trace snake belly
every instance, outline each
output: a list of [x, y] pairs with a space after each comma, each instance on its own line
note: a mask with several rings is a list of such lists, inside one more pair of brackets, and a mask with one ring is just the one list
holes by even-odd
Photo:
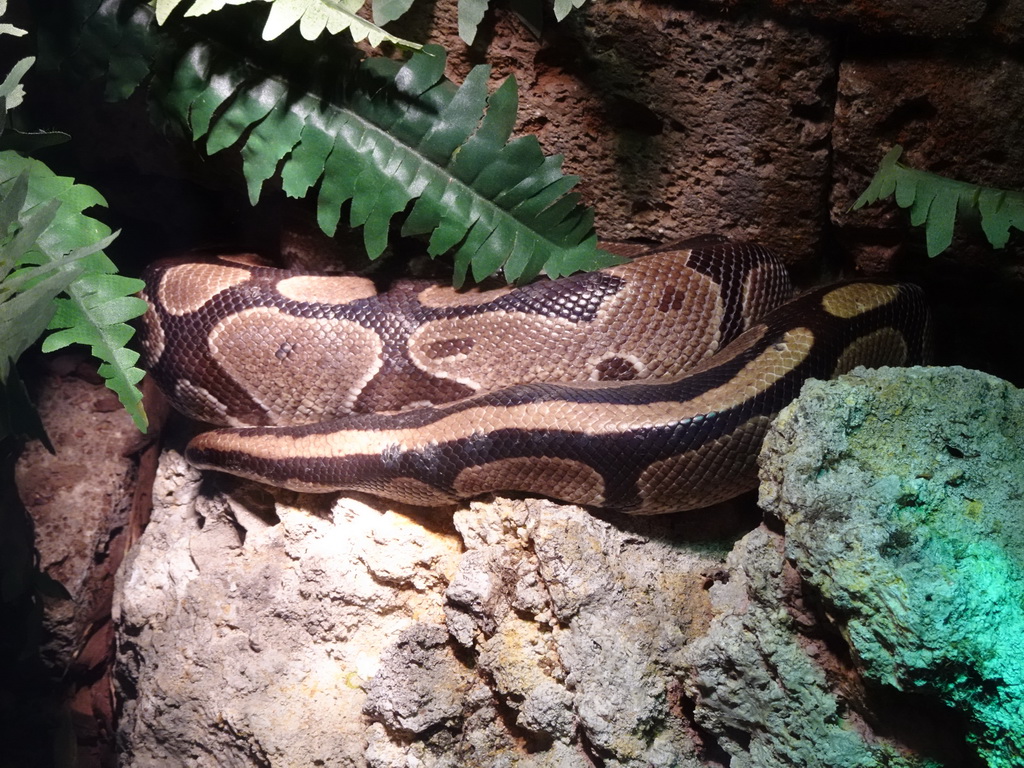
[[[647, 515], [703, 507], [735, 496], [755, 486], [757, 451], [771, 418], [796, 395], [806, 378], [831, 378], [859, 365], [899, 365], [917, 363], [924, 353], [927, 315], [920, 289], [892, 282], [857, 282], [819, 289], [771, 310], [755, 323], [746, 304], [776, 306], [788, 288], [773, 256], [754, 246], [724, 245], [661, 251], [621, 267], [493, 293], [463, 294], [414, 283], [378, 295], [370, 284], [330, 282], [346, 280], [208, 262], [200, 269], [178, 263], [158, 265], [147, 278], [144, 347], [151, 370], [179, 408], [207, 422], [268, 425], [212, 430], [193, 439], [185, 454], [193, 464], [300, 491], [363, 491], [409, 504], [438, 506], [494, 491], [527, 491], [574, 503]], [[325, 370], [353, 338], [357, 347], [325, 416], [314, 408]], [[231, 354], [246, 349], [263, 363], [252, 372]], [[698, 328], [698, 339], [680, 340], [679, 324]], [[295, 357], [305, 362], [291, 381], [283, 374]], [[575, 332], [564, 343], [573, 365], [563, 362], [560, 340], [565, 329]], [[633, 328], [642, 340], [607, 340]], [[665, 279], [669, 264], [682, 265], [679, 278]], [[488, 319], [502, 327], [492, 338], [484, 335]], [[182, 287], [168, 275], [197, 282], [199, 288]], [[239, 332], [239, 317], [256, 322]], [[520, 345], [530, 353], [513, 362]], [[303, 384], [315, 381], [312, 398]]]

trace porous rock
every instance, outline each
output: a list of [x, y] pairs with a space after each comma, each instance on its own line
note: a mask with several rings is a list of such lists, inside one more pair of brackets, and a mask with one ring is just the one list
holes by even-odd
[[[109, 614], [115, 574], [132, 533], [132, 513], [144, 498], [138, 467], [140, 454], [148, 456], [137, 428], [89, 361], [74, 351], [53, 356], [37, 367], [22, 360], [22, 369], [31, 371], [35, 401], [55, 452], [51, 453], [37, 440], [26, 445], [15, 467], [16, 490], [31, 519], [35, 538], [26, 537], [22, 557], [67, 591], [59, 598], [51, 586], [39, 604], [42, 633], [36, 634], [7, 613], [0, 633], [9, 642], [26, 641], [17, 653], [7, 644], [9, 669], [0, 673], [4, 701], [0, 764], [28, 765], [37, 763], [19, 750], [34, 743], [48, 751], [64, 738], [50, 730], [65, 722], [52, 715], [65, 701], [73, 728], [76, 749], [81, 765], [99, 764], [112, 747], [116, 709], [111, 691], [110, 664], [113, 654], [113, 627]], [[0, 548], [8, 576], [19, 561], [17, 516], [13, 505], [7, 507]], [[5, 582], [3, 603], [17, 593], [17, 579]]]
[[786, 552], [804, 578], [819, 591], [829, 614], [835, 617], [863, 674], [883, 686], [930, 696], [965, 714], [977, 752], [994, 768], [1019, 767], [1024, 750], [1024, 524], [1024, 394], [1003, 380], [963, 368], [913, 368], [855, 372], [832, 382], [809, 382], [795, 402], [782, 412], [766, 439], [762, 457], [761, 504], [786, 523]]
[[[854, 45], [839, 64], [834, 128], [835, 174], [832, 196], [832, 218], [840, 233], [841, 242], [862, 271], [880, 272], [891, 266], [894, 253], [912, 244], [918, 253], [924, 250], [924, 230], [910, 227], [907, 212], [893, 205], [878, 205], [853, 211], [851, 207], [867, 186], [883, 155], [897, 143], [906, 149], [900, 162], [917, 169], [930, 171], [977, 184], [1006, 189], [1021, 188], [1024, 147], [1018, 139], [1024, 129], [1024, 115], [1018, 107], [1024, 97], [1024, 68], [1018, 59], [998, 51], [938, 53], [909, 51], [895, 56], [878, 57], [876, 47], [868, 41], [862, 47]], [[962, 217], [957, 226], [963, 244], [974, 261], [994, 259], [977, 222]], [[1011, 253], [1019, 253], [1019, 243], [1010, 243]], [[1006, 262], [1006, 254], [997, 254], [998, 262]], [[963, 292], [965, 285], [961, 278], [956, 285]]]
[[166, 452], [157, 481], [152, 521], [122, 568], [113, 614], [118, 625], [118, 684], [124, 708], [120, 726], [122, 766], [365, 765], [364, 685], [376, 672], [383, 652], [414, 622], [442, 623], [442, 588], [451, 578], [460, 545], [449, 525], [427, 516], [415, 519], [346, 499], [327, 510], [308, 500], [301, 511], [292, 504], [295, 494], [283, 494], [278, 502], [243, 485], [225, 492], [199, 492], [198, 474], [175, 452]]
[[727, 17], [679, 5], [618, 2], [589, 3], [567, 19], [557, 47], [575, 55], [563, 58], [553, 50], [539, 58], [530, 96], [548, 103], [529, 127], [547, 146], [566, 155], [589, 184], [584, 190], [613, 236], [660, 238], [713, 232], [768, 241], [793, 261], [807, 259], [821, 244], [826, 220], [815, 212], [830, 180], [829, 140], [834, 50], [830, 39], [814, 30], [786, 25], [760, 15], [740, 13]]
[[[479, 30], [474, 48], [467, 50], [456, 36], [456, 3], [438, 3], [431, 19], [435, 37], [451, 39], [451, 76], [461, 83], [471, 65], [485, 61], [494, 68], [495, 79], [515, 75], [521, 89], [518, 133], [536, 135], [547, 153], [564, 155], [566, 171], [581, 176], [580, 193], [596, 209], [599, 236], [609, 239], [635, 238], [658, 242], [711, 232], [772, 243], [792, 262], [808, 260], [822, 243], [828, 216], [820, 204], [827, 198], [831, 163], [829, 144], [834, 87], [834, 46], [826, 35], [754, 13], [720, 13], [694, 3], [607, 0], [583, 5], [537, 40], [513, 13], [497, 10]], [[409, 22], [409, 34], [421, 34], [423, 27]]]
[[897, 33], [911, 37], [928, 38], [965, 37], [976, 32], [989, 8], [985, 0], [943, 0], [925, 5], [911, 0], [885, 0], [874, 2], [870, 0], [854, 3], [843, 0], [825, 0], [821, 2], [807, 3], [796, 0], [776, 0], [775, 5], [800, 19], [814, 18], [828, 22], [854, 24], [859, 33], [888, 34]]
[[109, 603], [109, 582], [114, 575], [110, 565], [112, 541], [123, 529], [131, 501], [131, 488], [136, 479], [130, 452], [141, 437], [115, 396], [97, 381], [98, 375], [87, 364], [79, 366], [82, 375], [74, 374], [75, 358], [54, 360], [51, 369], [63, 364], [71, 370], [51, 370], [41, 381], [37, 394], [39, 411], [46, 414], [46, 429], [55, 450], [52, 454], [38, 440], [27, 445], [18, 462], [15, 477], [23, 502], [33, 518], [40, 570], [63, 585], [72, 599], [47, 601], [45, 616], [47, 641], [42, 651], [46, 663], [55, 670], [64, 670], [78, 656], [92, 626], [106, 615]]
[[682, 648], [708, 626], [704, 572], [715, 567], [725, 552], [716, 546], [679, 546], [689, 524], [685, 518], [607, 521], [579, 508], [538, 500], [499, 499], [452, 511], [388, 511], [369, 499], [329, 499], [255, 490], [250, 484], [204, 484], [175, 451], [167, 451], [158, 477], [153, 520], [122, 569], [115, 611], [118, 628], [118, 686], [124, 708], [120, 733], [123, 766], [329, 765], [334, 766], [521, 766], [527, 768], [602, 766], [701, 766], [703, 747], [681, 705]]
[[686, 522], [678, 519], [630, 520], [616, 516], [614, 525], [582, 509], [539, 500], [511, 501], [498, 499], [493, 505], [476, 504], [455, 514], [455, 523], [470, 551], [449, 588], [448, 623], [460, 628], [460, 638], [477, 652], [477, 665], [519, 728], [536, 740], [585, 745], [598, 764], [612, 766], [699, 765], [700, 746], [678, 709], [681, 652], [687, 642], [703, 631], [708, 613], [702, 573], [716, 562], [698, 549], [672, 544]]

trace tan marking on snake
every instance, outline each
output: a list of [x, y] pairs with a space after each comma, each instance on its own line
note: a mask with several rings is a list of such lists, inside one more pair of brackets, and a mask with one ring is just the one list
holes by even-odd
[[250, 276], [249, 270], [221, 265], [198, 263], [176, 265], [167, 269], [160, 280], [159, 295], [163, 308], [172, 315], [182, 315], [198, 310], [219, 292], [248, 280]]
[[899, 288], [895, 285], [884, 286], [870, 283], [854, 283], [838, 287], [821, 297], [821, 306], [825, 311], [837, 317], [848, 319], [886, 304], [895, 299], [899, 293]]
[[344, 304], [361, 299], [371, 298], [378, 293], [373, 282], [367, 278], [323, 275], [300, 275], [286, 278], [278, 282], [276, 286], [279, 293], [285, 297], [299, 302], [333, 304]]
[[[720, 345], [719, 327], [724, 311], [716, 285], [705, 276], [693, 272], [682, 281], [685, 289], [673, 289], [675, 297], [668, 297], [663, 284], [674, 280], [664, 276], [662, 283], [632, 279], [616, 295], [608, 297], [589, 324], [524, 312], [494, 311], [485, 314], [426, 322], [411, 334], [408, 353], [416, 366], [434, 377], [451, 379], [481, 392], [512, 384], [539, 381], [562, 381], [603, 380], [606, 372], [605, 360], [619, 357], [632, 363], [637, 378], [662, 378], [680, 374], [717, 351]], [[437, 350], [451, 349], [451, 355], [436, 355]], [[510, 353], [509, 339], [515, 339], [514, 353]]]
[[[477, 390], [490, 390], [513, 382], [522, 383], [540, 380], [559, 380], [567, 375], [578, 374], [578, 368], [572, 368], [578, 357], [578, 344], [565, 344], [564, 339], [578, 338], [570, 321], [558, 318], [504, 311], [493, 311], [483, 315], [426, 322], [410, 335], [409, 355], [416, 366], [433, 376], [453, 380]], [[509, 354], [509, 339], [516, 339], [515, 354]], [[551, 355], [551, 348], [559, 348], [559, 356]], [[436, 354], [443, 349], [450, 350], [449, 354]]]
[[423, 306], [430, 308], [439, 308], [469, 306], [475, 306], [487, 303], [510, 293], [515, 289], [512, 285], [489, 290], [477, 290], [457, 291], [451, 287], [440, 285], [426, 287], [417, 298]]

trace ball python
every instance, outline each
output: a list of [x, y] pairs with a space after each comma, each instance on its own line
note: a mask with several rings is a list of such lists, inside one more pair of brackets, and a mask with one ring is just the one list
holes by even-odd
[[302, 492], [360, 491], [415, 505], [440, 506], [493, 491], [524, 491], [578, 504], [647, 515], [707, 506], [740, 494], [756, 485], [756, 454], [769, 422], [809, 378], [831, 378], [857, 367], [919, 363], [924, 353], [928, 312], [917, 287], [888, 281], [854, 281], [812, 290], [794, 299], [782, 261], [764, 247], [729, 241], [660, 247], [623, 265], [523, 286], [461, 292], [421, 281], [403, 281], [382, 292], [369, 279], [269, 268], [242, 256], [169, 259], [147, 268], [143, 296], [150, 306], [140, 329], [144, 364], [179, 411], [220, 427], [193, 437], [185, 453], [192, 464]]

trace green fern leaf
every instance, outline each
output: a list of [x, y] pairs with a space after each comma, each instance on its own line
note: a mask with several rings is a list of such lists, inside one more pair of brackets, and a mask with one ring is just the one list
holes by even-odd
[[[185, 13], [186, 16], [198, 16], [217, 11], [229, 5], [241, 5], [252, 0], [195, 0]], [[155, 5], [157, 23], [163, 24], [174, 10], [185, 0], [156, 0]]]
[[[240, 5], [258, 2], [270, 2], [270, 8], [263, 32], [263, 40], [274, 40], [297, 23], [301, 37], [313, 41], [325, 31], [333, 35], [347, 30], [355, 43], [366, 39], [375, 48], [385, 41], [404, 49], [417, 50], [421, 45], [392, 35], [358, 15], [366, 0], [194, 0], [184, 13], [186, 17], [198, 16], [220, 10], [227, 5]], [[167, 20], [173, 10], [181, 4], [182, 0], [158, 0], [156, 6], [156, 19], [161, 25]]]
[[20, 83], [21, 79], [35, 61], [34, 57], [28, 57], [17, 62], [0, 86], [0, 97], [3, 101], [5, 110], [13, 109], [21, 104], [24, 94], [24, 89]]
[[[67, 287], [65, 292], [69, 298], [57, 299], [56, 311], [47, 328], [55, 331], [43, 340], [43, 352], [53, 352], [74, 343], [90, 346], [93, 355], [102, 362], [98, 371], [132, 416], [140, 430], [145, 431], [146, 421], [141, 406], [141, 392], [136, 386], [145, 374], [136, 365], [140, 354], [125, 347], [135, 332], [127, 322], [145, 312], [146, 302], [132, 295], [142, 289], [141, 281], [115, 274], [114, 266], [102, 253], [88, 256], [88, 272]], [[112, 237], [97, 244], [104, 246]]]
[[[171, 48], [172, 40], [161, 41], [152, 34], [151, 26], [155, 19], [152, 10], [144, 5], [130, 5], [118, 0], [77, 0], [59, 13], [54, 21], [66, 25], [60, 28], [44, 29], [41, 35], [49, 34], [60, 40], [72, 30], [78, 30], [77, 47], [73, 72], [83, 79], [105, 78], [105, 96], [112, 100], [127, 99], [150, 74], [152, 63], [164, 54], [158, 42], [163, 42], [163, 48]], [[59, 50], [67, 43], [51, 42], [51, 46]]]
[[[134, 330], [125, 323], [145, 312], [145, 302], [131, 295], [142, 289], [141, 281], [116, 275], [113, 263], [101, 252], [116, 236], [107, 226], [83, 213], [86, 208], [106, 204], [96, 190], [55, 174], [41, 162], [10, 152], [0, 152], [0, 245], [0, 373], [6, 381], [11, 363], [48, 328], [56, 331], [43, 341], [43, 351], [53, 351], [74, 342], [88, 344], [101, 363], [99, 371], [143, 432], [147, 426], [137, 385], [144, 373], [134, 365], [139, 355], [125, 347]], [[54, 298], [63, 293], [67, 298]]]
[[[458, 0], [458, 26], [460, 38], [469, 45], [473, 44], [478, 28], [490, 6], [490, 0]], [[533, 31], [539, 34], [543, 21], [544, 6], [541, 0], [510, 0], [509, 6], [527, 25]], [[556, 20], [561, 21], [573, 10], [582, 6], [587, 0], [555, 0], [554, 9]]]
[[898, 206], [910, 209], [910, 223], [915, 226], [924, 226], [928, 255], [933, 257], [943, 252], [952, 242], [958, 211], [976, 212], [980, 214], [982, 230], [993, 248], [1003, 248], [1008, 243], [1011, 228], [1024, 231], [1024, 193], [987, 188], [906, 167], [898, 162], [903, 147], [896, 146], [886, 154], [868, 187], [852, 206], [854, 210], [894, 195]]
[[468, 45], [472, 45], [479, 25], [487, 12], [490, 0], [458, 0], [458, 29], [460, 38]]
[[1004, 248], [1009, 239], [1011, 227], [1024, 232], [1024, 194], [989, 188], [983, 188], [978, 190], [978, 208], [982, 216], [981, 227], [993, 248]]
[[[26, 34], [26, 30], [7, 23], [0, 23], [0, 35], [9, 35], [19, 37]], [[7, 0], [0, 0], [0, 18], [6, 13], [7, 5]]]
[[571, 11], [580, 7], [587, 1], [585, 0], [555, 0], [554, 10], [557, 21], [562, 21]]
[[[82, 272], [81, 253], [61, 254], [51, 260], [33, 259], [29, 254], [40, 234], [53, 225], [60, 207], [60, 201], [53, 200], [37, 205], [31, 212], [14, 211], [13, 224], [7, 209], [0, 218], [0, 224], [8, 235], [0, 247], [0, 381], [6, 381], [11, 372], [13, 363], [42, 335], [55, 311], [53, 299], [70, 285]], [[28, 173], [23, 173], [11, 183], [0, 185], [0, 194], [5, 194], [5, 200], [20, 197], [23, 204], [27, 190]]]
[[372, 11], [374, 23], [381, 26], [397, 19], [404, 15], [412, 5], [414, 0], [372, 0]]
[[[174, 9], [181, 4], [182, 0], [155, 0], [154, 5], [156, 21], [160, 24], [164, 24]], [[196, 5], [200, 5], [197, 1]]]
[[375, 258], [386, 246], [393, 218], [413, 204], [402, 229], [404, 234], [431, 234], [429, 251], [433, 256], [455, 249], [456, 284], [462, 284], [470, 270], [475, 281], [503, 268], [508, 280], [528, 280], [543, 270], [554, 276], [616, 262], [614, 257], [597, 250], [592, 215], [569, 191], [577, 179], [561, 175], [560, 157], [545, 157], [534, 136], [508, 142], [517, 111], [517, 89], [512, 79], [489, 96], [487, 67], [476, 67], [459, 89], [444, 78], [445, 54], [438, 46], [414, 55], [403, 67], [387, 59], [368, 59], [351, 79], [346, 90], [328, 101], [306, 94], [295, 96], [280, 80], [254, 77], [252, 70], [232, 69], [214, 74], [211, 55], [199, 45], [182, 60], [166, 104], [189, 122], [194, 138], [203, 139], [210, 154], [240, 143], [251, 201], [257, 201], [261, 186], [280, 167], [284, 191], [298, 197], [318, 183], [318, 220], [329, 235], [337, 229], [343, 204], [350, 202], [350, 225], [363, 228], [366, 249]]
[[[170, 122], [186, 129], [210, 154], [232, 146], [240, 151], [250, 200], [256, 201], [266, 180], [279, 174], [283, 191], [292, 196], [316, 195], [317, 217], [322, 229], [333, 235], [346, 208], [350, 225], [362, 227], [367, 250], [374, 258], [383, 251], [393, 228], [399, 224], [405, 234], [428, 235], [431, 255], [454, 252], [456, 285], [502, 269], [507, 280], [526, 281], [543, 271], [553, 276], [604, 266], [619, 260], [597, 248], [592, 214], [571, 190], [577, 179], [561, 174], [561, 157], [545, 157], [535, 136], [509, 141], [519, 105], [514, 79], [488, 94], [488, 69], [478, 67], [459, 88], [444, 77], [445, 54], [437, 45], [413, 55], [405, 65], [385, 58], [370, 59], [350, 70], [264, 56], [259, 67], [208, 41], [197, 42], [185, 53], [169, 51], [181, 40], [158, 29], [151, 9], [147, 19], [135, 8], [127, 18], [117, 8], [126, 0], [104, 0], [83, 31], [88, 71], [128, 69], [133, 80], [136, 63], [122, 65], [117, 58], [124, 51], [155, 66], [149, 90]], [[136, 54], [149, 44], [148, 55]]]

